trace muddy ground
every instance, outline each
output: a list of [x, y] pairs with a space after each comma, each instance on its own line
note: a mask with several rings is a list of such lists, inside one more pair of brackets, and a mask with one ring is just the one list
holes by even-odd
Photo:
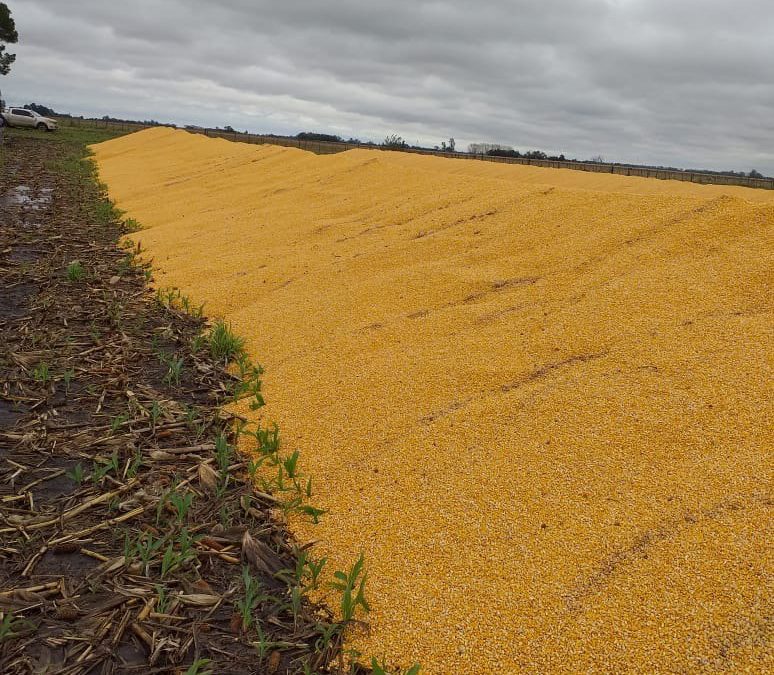
[[126, 227], [99, 189], [89, 165], [81, 161], [86, 143], [100, 138], [81, 130], [57, 136], [18, 131], [5, 134], [0, 177], [0, 573], [0, 673], [240, 673], [339, 672], [342, 629], [323, 608], [312, 606], [302, 595], [311, 587], [302, 552], [288, 536], [273, 497], [256, 491], [245, 472], [245, 460], [233, 452], [235, 420], [219, 410], [235, 392], [235, 377], [207, 348], [205, 320], [154, 295], [147, 286], [151, 271], [136, 263], [134, 252], [117, 245]]

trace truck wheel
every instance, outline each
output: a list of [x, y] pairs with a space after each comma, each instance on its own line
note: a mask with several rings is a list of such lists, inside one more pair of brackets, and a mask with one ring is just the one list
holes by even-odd
[[36, 125], [36, 128], [41, 131], [46, 130], [47, 130], [47, 126], [43, 123], [41, 122]]

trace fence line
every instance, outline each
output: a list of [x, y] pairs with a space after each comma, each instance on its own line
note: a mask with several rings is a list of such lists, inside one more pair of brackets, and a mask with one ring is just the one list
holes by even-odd
[[[353, 149], [392, 150], [410, 153], [458, 159], [486, 161], [497, 163], [525, 165], [650, 178], [665, 180], [675, 180], [700, 184], [731, 185], [760, 189], [774, 190], [774, 178], [757, 178], [704, 173], [695, 171], [658, 169], [616, 164], [531, 159], [408, 148], [386, 148], [374, 145], [326, 141], [316, 141], [268, 135], [244, 133], [206, 128], [185, 128], [187, 132], [238, 142], [257, 144], [270, 144], [288, 147], [294, 147], [320, 154], [332, 154]], [[60, 118], [60, 124], [75, 126], [87, 125], [125, 130], [139, 130], [151, 126], [140, 123], [72, 118]]]

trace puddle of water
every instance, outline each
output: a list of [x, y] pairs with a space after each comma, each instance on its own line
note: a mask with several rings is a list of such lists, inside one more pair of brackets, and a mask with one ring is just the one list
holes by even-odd
[[81, 579], [88, 575], [98, 563], [93, 559], [78, 552], [69, 552], [57, 553], [51, 550], [45, 554], [36, 567], [35, 572], [38, 576], [48, 575], [59, 576], [65, 576], [77, 579]]
[[12, 428], [16, 421], [24, 415], [24, 411], [16, 404], [12, 402], [0, 399], [0, 427], [7, 429]]
[[17, 263], [28, 263], [37, 261], [40, 258], [41, 254], [38, 250], [27, 246], [19, 246], [14, 248], [8, 257], [9, 261]]
[[39, 210], [50, 204], [52, 198], [53, 188], [41, 188], [36, 196], [29, 186], [21, 185], [14, 188], [8, 193], [7, 198], [11, 204], [18, 205], [30, 210]]
[[5, 290], [0, 296], [0, 318], [16, 318], [24, 315], [26, 310], [29, 298], [37, 292], [38, 288], [36, 284], [28, 283], [20, 283]]

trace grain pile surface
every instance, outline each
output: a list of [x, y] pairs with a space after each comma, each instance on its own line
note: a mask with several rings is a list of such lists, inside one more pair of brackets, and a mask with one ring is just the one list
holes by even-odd
[[405, 667], [418, 660], [429, 675], [467, 673], [608, 672], [772, 672], [771, 516], [772, 236], [774, 196], [768, 192], [360, 150], [323, 157], [288, 148], [236, 144], [157, 128], [113, 140], [95, 148], [100, 173], [117, 205], [148, 228], [136, 236], [155, 259], [158, 285], [179, 287], [247, 337], [250, 354], [266, 367], [264, 417], [280, 424], [286, 452], [297, 449], [316, 486], [315, 504], [329, 511], [318, 526], [295, 524], [300, 539], [313, 539], [334, 568], [348, 567], [363, 550], [369, 570], [370, 634], [353, 637], [354, 647]]

